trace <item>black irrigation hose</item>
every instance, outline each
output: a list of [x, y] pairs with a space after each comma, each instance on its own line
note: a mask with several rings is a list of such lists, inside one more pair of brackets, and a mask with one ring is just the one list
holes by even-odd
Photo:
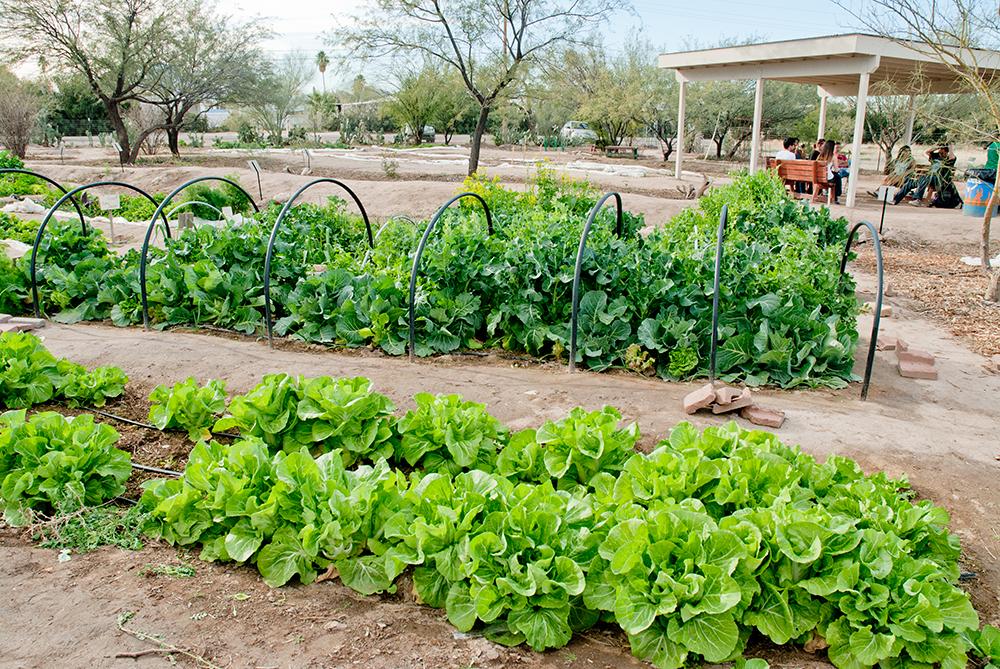
[[134, 506], [138, 505], [138, 501], [128, 498], [119, 496], [115, 496], [112, 500], [121, 503], [125, 503]]
[[132, 468], [164, 475], [181, 477], [182, 473], [169, 470], [146, 466], [135, 463], [131, 463]]
[[710, 364], [709, 383], [714, 386], [715, 380], [717, 353], [720, 291], [721, 268], [723, 253], [723, 244], [728, 218], [728, 204], [722, 206], [718, 228], [716, 254], [714, 272], [714, 287], [710, 355]]
[[548, 362], [542, 359], [494, 353], [488, 353], [469, 351], [452, 351], [450, 355], [462, 355], [485, 358], [488, 357], [495, 357], [512, 360], [530, 362], [540, 364], [544, 364]]
[[99, 410], [94, 408], [90, 408], [85, 410], [87, 410], [102, 416], [139, 427], [158, 431], [162, 431], [155, 426], [142, 423], [129, 419], [105, 412]]
[[264, 335], [246, 333], [228, 328], [195, 324], [174, 324], [163, 329], [168, 331], [172, 331], [176, 329], [203, 330], [233, 334], [258, 339], [263, 339]]
[[[105, 417], [143, 428], [162, 432], [166, 432], [155, 426], [142, 423], [129, 419], [92, 408], [87, 409], [87, 410]], [[210, 432], [211, 435], [221, 437], [240, 438], [243, 436], [238, 434]]]

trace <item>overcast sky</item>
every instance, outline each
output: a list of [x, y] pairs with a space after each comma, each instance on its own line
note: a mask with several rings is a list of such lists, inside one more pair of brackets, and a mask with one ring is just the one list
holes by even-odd
[[[632, 28], [639, 29], [653, 43], [668, 51], [683, 50], [692, 40], [702, 46], [710, 46], [725, 38], [739, 38], [754, 35], [773, 41], [852, 32], [853, 18], [831, 0], [760, 0], [754, 3], [743, 0], [705, 0], [696, 3], [678, 0], [633, 0], [636, 16], [624, 14], [614, 17], [604, 29], [606, 45], [614, 48]], [[323, 42], [322, 33], [333, 28], [363, 5], [356, 0], [293, 0], [287, 4], [266, 0], [218, 0], [220, 11], [238, 16], [265, 16], [279, 36], [267, 43], [267, 48], [278, 55], [298, 50], [311, 60], [321, 49], [331, 54], [333, 50]], [[331, 66], [327, 72], [327, 87], [336, 88], [346, 77]], [[318, 72], [312, 85], [319, 90], [321, 82]]]

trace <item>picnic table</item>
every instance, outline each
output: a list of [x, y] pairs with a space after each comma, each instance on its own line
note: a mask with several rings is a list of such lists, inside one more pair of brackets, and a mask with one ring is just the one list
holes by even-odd
[[637, 159], [639, 147], [630, 146], [607, 145], [604, 150], [607, 157], [613, 157], [623, 155], [627, 156], [630, 154], [633, 159]]

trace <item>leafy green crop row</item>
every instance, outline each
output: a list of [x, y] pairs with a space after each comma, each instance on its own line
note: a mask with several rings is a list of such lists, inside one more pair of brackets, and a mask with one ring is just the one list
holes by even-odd
[[[785, 196], [781, 183], [762, 172], [717, 190], [645, 239], [637, 235], [642, 219], [625, 214], [625, 238], [615, 238], [612, 209], [601, 211], [584, 255], [580, 305], [578, 361], [594, 369], [626, 364], [673, 379], [707, 372], [716, 226], [722, 204], [731, 207], [723, 271], [718, 368], [723, 379], [759, 384], [842, 386], [852, 378], [858, 308], [850, 279], [841, 286], [838, 265], [846, 222], [830, 218], [828, 210], [807, 210]], [[463, 187], [483, 195], [493, 212], [497, 234], [488, 237], [480, 203], [467, 199], [446, 213], [424, 251], [416, 299], [417, 355], [491, 346], [560, 358], [569, 344], [570, 296], [576, 250], [585, 217], [598, 196], [587, 183], [558, 179], [542, 168], [525, 193], [510, 192], [494, 181], [471, 177]], [[322, 208], [307, 204], [293, 209], [278, 238], [271, 287], [277, 333], [308, 341], [349, 346], [376, 346], [393, 355], [404, 352], [407, 339], [407, 285], [418, 228], [397, 221], [382, 234], [374, 252], [364, 244], [360, 218], [346, 214], [341, 203]], [[262, 329], [264, 243], [277, 211], [272, 208], [257, 222], [239, 228], [186, 230], [167, 250], [153, 250], [147, 276], [151, 317], [157, 326], [209, 323], [253, 333]], [[118, 325], [141, 322], [136, 253], [115, 257], [100, 240], [86, 238], [65, 223], [43, 242], [40, 276], [45, 309], [61, 322], [108, 318]], [[29, 304], [25, 262], [6, 275], [8, 295]]]
[[108, 398], [120, 396], [129, 378], [116, 366], [103, 366], [88, 373], [84, 366], [62, 359], [58, 360], [48, 351], [37, 337], [29, 332], [14, 333], [0, 333], [0, 405], [11, 408], [28, 407], [48, 401], [54, 398], [65, 401], [71, 406], [86, 405], [103, 406]]
[[[394, 589], [397, 576], [412, 566], [415, 591], [423, 603], [446, 610], [450, 621], [464, 632], [476, 627], [498, 642], [556, 649], [600, 619], [616, 622], [628, 633], [635, 655], [666, 669], [699, 658], [717, 663], [738, 658], [754, 629], [779, 644], [812, 641], [839, 667], [963, 666], [968, 650], [990, 658], [994, 632], [978, 632], [978, 619], [965, 593], [957, 588], [959, 543], [947, 530], [948, 513], [928, 502], [910, 503], [905, 481], [864, 475], [855, 462], [832, 455], [824, 464], [768, 434], [728, 425], [699, 432], [684, 422], [649, 455], [635, 454], [638, 426], [619, 427], [620, 414], [611, 408], [589, 413], [577, 408], [558, 421], [513, 434], [477, 405], [454, 397], [417, 396], [417, 409], [395, 419], [389, 400], [371, 392], [366, 380], [303, 379], [278, 375], [231, 403], [233, 415], [219, 426], [239, 427], [246, 437], [229, 446], [202, 442], [193, 450], [183, 479], [150, 482], [141, 502], [153, 519], [145, 531], [180, 545], [202, 544], [202, 559], [253, 562], [270, 585], [313, 580], [319, 570], [333, 565], [346, 585], [366, 594]], [[418, 466], [406, 475], [392, 466]], [[360, 458], [374, 461], [348, 470]]]

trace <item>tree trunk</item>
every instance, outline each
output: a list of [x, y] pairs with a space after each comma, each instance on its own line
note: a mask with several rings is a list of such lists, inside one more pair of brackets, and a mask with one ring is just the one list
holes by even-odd
[[130, 146], [130, 142], [127, 129], [121, 115], [118, 101], [111, 99], [105, 99], [104, 103], [107, 110], [109, 121], [116, 136], [118, 142], [122, 149], [119, 156], [120, 160], [123, 164], [134, 164], [136, 157], [131, 155]]
[[481, 106], [479, 117], [473, 134], [471, 140], [468, 175], [472, 176], [477, 172], [481, 145], [487, 122], [488, 116], [490, 110], [490, 106]]
[[168, 140], [168, 146], [170, 151], [173, 156], [178, 158], [180, 157], [179, 148], [179, 133], [180, 131], [178, 127], [174, 126], [167, 129], [166, 132]]
[[1000, 302], [1000, 268], [992, 269], [990, 262], [990, 234], [993, 211], [1000, 200], [1000, 191], [994, 183], [993, 191], [987, 204], [982, 226], [981, 241], [981, 268], [990, 278], [989, 286], [984, 297], [987, 302]]
[[981, 250], [982, 270], [988, 273], [991, 271], [990, 260], [990, 236], [992, 216], [994, 209], [1000, 201], [1000, 192], [994, 184], [993, 192], [987, 204], [982, 226], [981, 239]]

